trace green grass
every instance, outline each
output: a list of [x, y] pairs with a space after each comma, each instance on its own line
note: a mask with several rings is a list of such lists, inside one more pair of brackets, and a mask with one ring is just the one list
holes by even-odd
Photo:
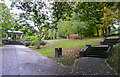
[[63, 40], [60, 40], [56, 42], [55, 42], [54, 46], [58, 47], [56, 46], [64, 48], [71, 48], [69, 47], [76, 48], [82, 48], [80, 47], [85, 48], [86, 46], [84, 45], [89, 44], [91, 44], [93, 46], [98, 45], [100, 40], [102, 39], [100, 38], [89, 38], [91, 39], [87, 38], [82, 40], [78, 39], [74, 39], [66, 40], [67, 39]]
[[44, 55], [49, 56], [49, 55], [53, 56], [54, 54], [50, 49], [50, 47], [41, 47], [41, 49], [36, 49], [36, 47], [31, 47], [32, 49]]
[[114, 48], [112, 52], [112, 56], [110, 56], [107, 60], [110, 65], [115, 69], [119, 72], [117, 73], [120, 73], [120, 43], [118, 44], [114, 47]]

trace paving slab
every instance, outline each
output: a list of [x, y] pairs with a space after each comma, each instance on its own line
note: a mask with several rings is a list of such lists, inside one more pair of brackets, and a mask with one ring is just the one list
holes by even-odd
[[104, 61], [105, 60], [101, 58], [87, 57], [81, 57], [83, 58], [79, 58], [76, 62], [74, 66], [74, 69], [75, 67], [77, 71], [81, 71], [84, 75], [115, 75], [114, 71], [107, 67]]

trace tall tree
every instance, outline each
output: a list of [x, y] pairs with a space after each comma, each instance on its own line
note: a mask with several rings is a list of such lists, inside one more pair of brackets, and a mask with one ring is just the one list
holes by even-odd
[[10, 10], [8, 8], [5, 4], [6, 3], [0, 3], [0, 24], [2, 27], [2, 34], [6, 33], [6, 31], [11, 29], [17, 24], [15, 20], [16, 20], [12, 15], [10, 12]]
[[108, 6], [109, 7], [104, 7], [103, 10], [104, 16], [101, 18], [103, 26], [105, 32], [105, 36], [110, 35], [110, 33], [111, 29], [110, 29], [112, 24], [113, 27], [113, 25], [116, 20], [116, 11], [113, 11], [112, 7]]
[[[54, 2], [52, 4], [53, 7], [52, 7], [53, 12], [52, 12], [52, 22], [53, 22], [53, 24], [56, 26], [56, 29], [59, 29], [55, 31], [59, 31], [60, 32], [60, 29], [58, 28], [57, 27], [60, 27], [61, 24], [60, 23], [62, 23], [62, 22], [66, 24], [69, 24], [69, 21], [70, 21], [71, 15], [73, 11], [73, 3], [72, 2]], [[64, 31], [61, 32], [66, 35], [66, 34], [69, 35], [69, 30], [67, 29], [65, 30], [65, 28], [64, 29], [62, 27], [61, 30], [63, 29]], [[64, 33], [64, 31], [68, 33]], [[65, 26], [64, 24], [62, 26]], [[66, 25], [67, 27], [68, 25]], [[59, 22], [59, 25], [58, 22]], [[70, 27], [70, 24], [69, 27]], [[57, 34], [56, 34], [57, 35]]]
[[72, 30], [76, 33], [78, 33], [78, 38], [80, 39], [81, 38], [82, 40], [82, 31], [87, 29], [88, 24], [85, 22], [81, 21], [79, 17], [78, 18], [79, 14], [78, 12], [76, 15], [75, 11], [72, 15]]
[[[25, 13], [21, 13], [21, 15], [22, 19], [20, 20], [23, 20], [27, 22], [30, 21], [34, 23], [34, 25], [26, 25], [30, 27], [28, 28], [31, 29], [35, 31], [38, 37], [37, 49], [40, 49], [40, 46], [41, 40], [50, 28], [51, 28], [48, 21], [49, 18], [47, 14], [47, 11], [44, 11], [45, 5], [47, 7], [45, 3], [44, 2], [36, 1], [35, 2], [31, 1], [16, 1], [18, 2], [14, 2], [13, 5], [14, 5], [19, 9], [23, 10]], [[23, 26], [25, 26], [24, 24]]]

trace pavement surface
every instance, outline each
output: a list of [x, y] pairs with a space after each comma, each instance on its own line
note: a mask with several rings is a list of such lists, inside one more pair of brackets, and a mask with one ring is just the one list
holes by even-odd
[[99, 58], [95, 58], [85, 57], [78, 59], [75, 64], [71, 68], [65, 67], [58, 63], [44, 56], [37, 52], [33, 51], [33, 50], [22, 45], [6, 45], [2, 47], [2, 70], [0, 68], [0, 71], [2, 71], [2, 76], [3, 75], [114, 75], [114, 72], [110, 69], [104, 64], [104, 60]]

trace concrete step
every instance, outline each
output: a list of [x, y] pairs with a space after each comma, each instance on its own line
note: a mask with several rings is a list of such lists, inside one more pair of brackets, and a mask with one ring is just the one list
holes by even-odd
[[92, 57], [103, 58], [107, 58], [107, 55], [83, 55], [83, 57]]
[[85, 47], [84, 51], [80, 52], [80, 56], [87, 57], [99, 57], [103, 58], [101, 57], [106, 58], [108, 56], [109, 52], [112, 47], [113, 46], [107, 46], [109, 45], [105, 46], [93, 46], [93, 47], [90, 45], [86, 45], [86, 49]]
[[115, 38], [111, 39], [104, 39], [99, 43], [102, 45], [114, 45], [118, 43], [119, 42], [119, 38]]

